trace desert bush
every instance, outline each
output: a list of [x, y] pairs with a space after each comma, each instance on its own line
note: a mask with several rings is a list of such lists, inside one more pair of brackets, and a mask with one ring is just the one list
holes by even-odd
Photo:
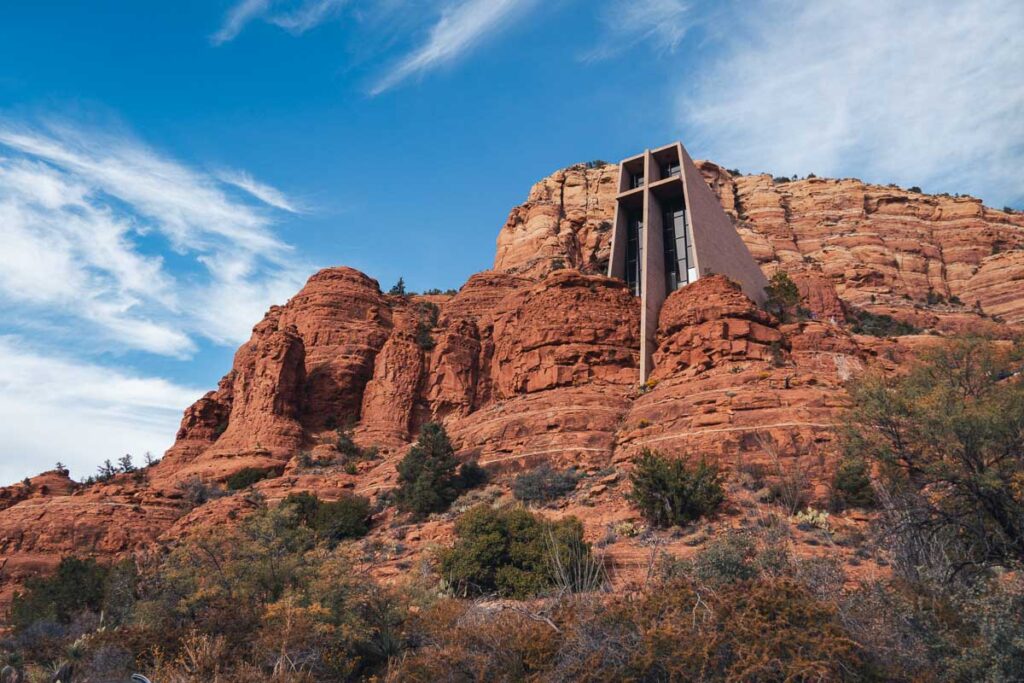
[[564, 642], [557, 655], [555, 680], [598, 681], [602, 680], [787, 681], [840, 680], [857, 678], [864, 668], [857, 647], [841, 624], [834, 605], [814, 598], [799, 584], [786, 577], [741, 581], [729, 590], [707, 591], [684, 576], [654, 585], [639, 595], [623, 596], [606, 603], [585, 605], [564, 630]]
[[207, 482], [197, 476], [192, 476], [187, 479], [177, 484], [176, 489], [186, 503], [192, 507], [197, 507], [204, 504], [209, 501], [226, 495], [222, 489], [215, 484]]
[[31, 578], [26, 581], [23, 590], [15, 595], [12, 602], [10, 616], [11, 624], [17, 629], [25, 629], [36, 622], [50, 620], [66, 625], [81, 612], [99, 612], [103, 605], [109, 569], [90, 558], [84, 559], [71, 556], [61, 560], [52, 576]]
[[1007, 348], [979, 338], [958, 338], [926, 353], [907, 375], [892, 377], [869, 373], [850, 386], [853, 404], [844, 438], [845, 452], [863, 456], [878, 465], [891, 531], [915, 533], [923, 544], [933, 539], [955, 554], [953, 572], [1024, 562], [1024, 433], [1024, 383], [1013, 376], [1021, 370], [1022, 347]]
[[654, 526], [666, 527], [685, 524], [713, 512], [724, 499], [722, 477], [717, 468], [702, 460], [693, 467], [681, 459], [669, 458], [655, 451], [644, 449], [639, 457], [631, 474], [632, 490], [627, 496], [640, 510], [645, 519]]
[[419, 517], [446, 510], [457, 497], [470, 486], [480, 484], [481, 470], [475, 463], [463, 465], [461, 471], [452, 446], [443, 426], [437, 423], [428, 423], [423, 426], [417, 441], [398, 465], [399, 485], [395, 493], [399, 507]]
[[866, 310], [850, 307], [847, 312], [846, 320], [854, 333], [880, 337], [892, 337], [918, 334], [922, 331], [910, 323], [899, 321], [888, 315], [872, 313]]
[[432, 330], [437, 326], [440, 313], [440, 309], [437, 305], [430, 302], [421, 302], [416, 305], [417, 319], [415, 334], [415, 338], [418, 346], [422, 349], [426, 351], [433, 349], [436, 343], [432, 335]]
[[519, 610], [484, 607], [470, 602], [445, 598], [418, 616], [413, 630], [420, 633], [423, 645], [401, 661], [396, 672], [396, 680], [427, 683], [438, 681], [529, 681], [550, 680], [549, 674], [559, 650], [561, 635], [546, 617]]
[[334, 542], [349, 538], [356, 538], [364, 536], [369, 530], [370, 505], [369, 500], [363, 497], [354, 495], [341, 496], [337, 501], [321, 502], [317, 511], [314, 522], [314, 528], [324, 538]]
[[455, 593], [462, 596], [494, 594], [510, 597], [523, 598], [543, 593], [555, 587], [557, 583], [569, 584], [570, 588], [583, 586], [574, 583], [571, 574], [576, 570], [566, 569], [570, 564], [590, 557], [590, 547], [582, 540], [582, 526], [576, 518], [569, 518], [554, 522], [523, 509], [498, 510], [483, 505], [470, 509], [457, 520], [455, 527], [456, 541], [453, 547], [441, 554], [441, 574]]
[[697, 581], [714, 585], [727, 584], [749, 580], [757, 577], [760, 572], [757, 562], [757, 548], [753, 538], [744, 533], [730, 533], [712, 541], [695, 557], [692, 566], [692, 575]]
[[270, 470], [259, 468], [248, 467], [242, 469], [228, 477], [225, 481], [226, 488], [232, 491], [236, 491], [248, 488], [254, 484], [267, 478], [274, 476], [274, 472]]
[[530, 471], [517, 475], [513, 482], [512, 491], [515, 498], [526, 503], [548, 503], [566, 495], [576, 488], [579, 478], [577, 471], [573, 468], [561, 471], [555, 470], [549, 464], [545, 463]]
[[766, 301], [765, 305], [766, 309], [785, 323], [790, 312], [797, 307], [800, 301], [800, 295], [797, 286], [785, 271], [780, 270], [773, 274], [770, 280], [769, 285], [765, 287]]
[[850, 507], [863, 508], [870, 508], [876, 503], [876, 497], [871, 483], [869, 463], [861, 457], [846, 455], [840, 461], [832, 480], [832, 487], [831, 505], [835, 511], [840, 511]]
[[369, 530], [369, 520], [372, 514], [369, 499], [352, 494], [344, 495], [336, 501], [323, 501], [316, 496], [307, 492], [289, 494], [282, 502], [282, 508], [292, 513], [296, 522], [315, 531], [318, 537], [332, 544], [345, 539], [363, 537]]
[[[807, 449], [797, 439], [792, 439], [787, 446], [779, 443], [771, 437], [759, 435], [757, 439], [759, 445], [769, 456], [771, 463], [770, 471], [772, 475], [768, 485], [771, 500], [781, 505], [788, 515], [794, 515], [802, 508], [806, 508], [810, 502], [811, 482], [803, 461], [807, 455]], [[784, 452], [792, 457], [784, 458]]]

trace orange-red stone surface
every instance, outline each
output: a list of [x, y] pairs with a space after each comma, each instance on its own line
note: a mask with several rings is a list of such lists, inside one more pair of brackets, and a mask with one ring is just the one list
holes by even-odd
[[[253, 506], [242, 492], [192, 507], [182, 489], [196, 478], [215, 484], [247, 466], [272, 473], [254, 487], [272, 503], [297, 490], [334, 498], [349, 491], [372, 497], [396, 485], [395, 465], [426, 420], [443, 421], [462, 459], [476, 459], [494, 475], [486, 499], [507, 500], [514, 473], [543, 462], [578, 468], [586, 475], [576, 492], [548, 514], [580, 516], [593, 540], [617, 525], [641, 523], [625, 497], [631, 458], [643, 447], [712, 458], [731, 471], [747, 463], [806, 470], [822, 496], [833, 456], [833, 429], [845, 405], [843, 383], [871, 364], [894, 371], [945, 333], [980, 329], [1010, 337], [1024, 319], [1024, 216], [995, 211], [968, 197], [931, 196], [849, 180], [810, 179], [776, 184], [769, 176], [733, 176], [714, 164], [701, 162], [702, 170], [767, 275], [784, 268], [797, 284], [808, 319], [783, 324], [757, 308], [723, 276], [706, 277], [670, 296], [661, 311], [654, 371], [647, 386], [638, 387], [639, 303], [621, 283], [604, 277], [618, 167], [570, 167], [538, 183], [499, 233], [494, 269], [472, 276], [455, 296], [401, 297], [383, 295], [376, 281], [348, 267], [317, 272], [294, 298], [266, 313], [216, 389], [186, 409], [175, 443], [158, 465], [84, 488], [55, 471], [0, 490], [0, 605], [27, 576], [48, 570], [67, 554], [115, 557], [150, 551], [205, 525], [233, 524]], [[372, 536], [390, 549], [373, 566], [378, 575], [390, 578], [426, 549], [451, 538], [451, 515], [394, 527], [395, 511], [389, 507], [376, 517]], [[844, 319], [855, 308], [888, 314], [933, 333], [887, 339], [852, 334]], [[336, 462], [336, 428], [350, 426], [361, 446], [378, 445], [381, 457], [346, 469]], [[650, 551], [625, 535], [608, 545], [609, 558], [625, 570], [648, 562]], [[734, 505], [723, 524], [745, 514]], [[695, 543], [679, 542], [668, 549], [683, 552]]]

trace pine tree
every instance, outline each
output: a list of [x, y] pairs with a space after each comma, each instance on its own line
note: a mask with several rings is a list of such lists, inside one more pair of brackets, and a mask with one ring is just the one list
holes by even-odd
[[133, 473], [137, 469], [133, 462], [132, 455], [127, 453], [118, 460], [118, 470], [123, 473]]
[[389, 295], [402, 296], [406, 296], [406, 289], [404, 280], [401, 276], [396, 283], [389, 291]]
[[437, 423], [428, 423], [422, 428], [417, 442], [397, 466], [400, 483], [396, 496], [400, 507], [421, 516], [446, 510], [462, 491], [461, 480], [457, 472], [459, 464], [450, 441], [443, 427]]

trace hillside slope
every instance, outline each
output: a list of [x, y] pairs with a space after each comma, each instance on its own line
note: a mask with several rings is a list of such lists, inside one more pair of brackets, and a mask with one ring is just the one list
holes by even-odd
[[[848, 180], [810, 179], [777, 183], [768, 176], [734, 176], [710, 162], [699, 166], [767, 274], [784, 268], [799, 285], [809, 319], [783, 324], [758, 309], [724, 278], [710, 276], [670, 296], [661, 315], [652, 386], [637, 387], [639, 306], [622, 283], [601, 275], [607, 257], [617, 168], [573, 166], [539, 182], [499, 232], [494, 269], [472, 276], [455, 296], [388, 296], [374, 280], [350, 268], [330, 268], [315, 274], [287, 305], [271, 307], [216, 388], [186, 410], [175, 443], [158, 465], [86, 488], [53, 473], [32, 489], [0, 488], [0, 603], [28, 576], [50, 569], [66, 554], [113, 556], [152, 553], [202, 526], [232, 523], [258, 502], [245, 492], [199, 503], [188, 491], [198, 481], [221, 482], [245, 468], [258, 468], [270, 476], [251, 488], [270, 502], [304, 489], [330, 499], [350, 490], [376, 499], [396, 484], [395, 465], [424, 422], [443, 421], [463, 460], [475, 460], [492, 471], [493, 483], [471, 499], [507, 499], [513, 474], [545, 462], [560, 467], [575, 466], [586, 475], [576, 490], [550, 514], [579, 516], [590, 539], [606, 539], [608, 556], [624, 576], [644, 565], [651, 553], [644, 538], [608, 533], [639, 519], [622, 494], [631, 459], [643, 446], [707, 456], [729, 469], [758, 464], [807, 471], [822, 498], [834, 456], [830, 444], [844, 404], [843, 382], [870, 364], [893, 370], [942, 335], [969, 328], [1009, 337], [1024, 320], [1024, 215], [995, 211], [968, 197], [932, 196]], [[383, 499], [368, 542], [378, 549], [369, 561], [378, 576], [395, 575], [451, 535], [452, 513], [416, 525], [402, 520]], [[845, 319], [864, 311], [887, 314], [915, 325], [923, 333], [889, 338], [856, 335]], [[360, 446], [378, 446], [380, 457], [345, 468], [338, 461], [337, 430], [348, 425]], [[742, 490], [734, 490], [720, 525], [746, 524]], [[681, 537], [663, 540], [669, 550], [686, 555], [700, 539]]]

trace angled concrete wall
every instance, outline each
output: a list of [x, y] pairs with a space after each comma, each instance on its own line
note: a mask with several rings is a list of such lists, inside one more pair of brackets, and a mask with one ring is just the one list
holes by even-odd
[[685, 181], [686, 203], [693, 232], [695, 253], [699, 275], [722, 274], [737, 282], [747, 296], [759, 305], [764, 304], [766, 297], [764, 288], [768, 285], [768, 281], [738, 234], [730, 218], [723, 210], [719, 201], [686, 151], [680, 143], [679, 147]]

